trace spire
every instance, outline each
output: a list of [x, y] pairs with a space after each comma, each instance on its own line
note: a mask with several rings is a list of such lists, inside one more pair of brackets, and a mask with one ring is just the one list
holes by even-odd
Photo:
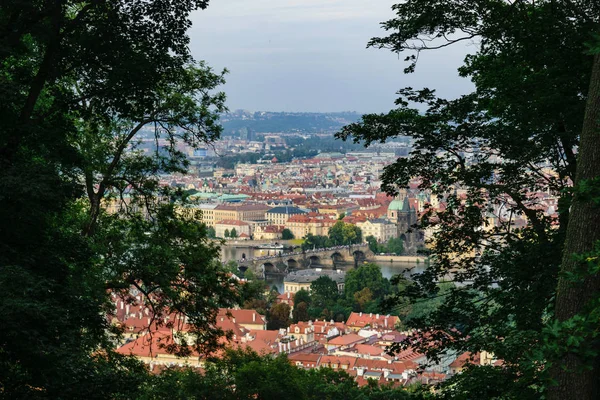
[[409, 200], [407, 195], [404, 199], [402, 209], [401, 211], [404, 212], [409, 212], [410, 210], [410, 205]]

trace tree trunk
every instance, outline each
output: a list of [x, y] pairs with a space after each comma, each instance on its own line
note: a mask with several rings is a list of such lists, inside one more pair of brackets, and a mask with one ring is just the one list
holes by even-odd
[[[600, 55], [595, 55], [579, 149], [575, 187], [579, 187], [582, 181], [589, 181], [595, 178], [600, 179]], [[548, 399], [553, 400], [565, 400], [572, 399], [583, 400], [600, 398], [600, 356], [593, 360], [584, 360], [572, 353], [568, 353], [561, 361], [566, 370], [557, 365], [551, 370], [551, 376], [558, 384], [549, 388]], [[571, 207], [561, 268], [561, 272], [577, 272], [578, 264], [572, 256], [592, 251], [596, 242], [600, 240], [600, 206], [585, 198], [575, 195]], [[573, 283], [563, 278], [559, 280], [556, 298], [556, 318], [560, 321], [564, 321], [583, 311], [590, 300], [600, 295], [600, 275], [586, 276], [582, 283]], [[593, 362], [593, 370], [583, 369], [586, 363]]]

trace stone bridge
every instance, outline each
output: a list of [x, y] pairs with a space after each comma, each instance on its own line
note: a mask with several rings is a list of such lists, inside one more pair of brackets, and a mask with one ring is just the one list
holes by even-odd
[[238, 260], [238, 267], [242, 272], [250, 268], [255, 272], [262, 275], [267, 274], [282, 274], [297, 270], [320, 267], [334, 269], [338, 266], [343, 264], [352, 263], [356, 265], [372, 258], [374, 254], [370, 250], [367, 244], [359, 244], [348, 246], [339, 246], [330, 248], [302, 251]]

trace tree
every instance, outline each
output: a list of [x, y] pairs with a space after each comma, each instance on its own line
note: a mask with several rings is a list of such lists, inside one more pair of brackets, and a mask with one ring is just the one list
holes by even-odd
[[310, 317], [308, 313], [308, 307], [307, 303], [303, 302], [301, 302], [296, 304], [292, 312], [293, 316], [293, 320], [295, 324], [296, 323], [300, 321], [308, 321]]
[[390, 238], [386, 244], [386, 252], [391, 253], [398, 255], [401, 255], [404, 251], [402, 239], [398, 238]]
[[245, 275], [239, 270], [238, 265], [236, 261], [230, 260], [224, 266], [224, 270], [229, 273], [241, 278]]
[[230, 235], [228, 235], [232, 238], [237, 238], [238, 235], [237, 232], [235, 228], [232, 228], [231, 232], [230, 230]]
[[214, 227], [210, 226], [208, 227], [207, 228], [207, 237], [210, 238], [216, 238], [216, 232]]
[[[177, 213], [178, 193], [161, 191], [155, 184], [158, 172], [184, 168], [184, 162], [171, 139], [179, 138], [199, 144], [217, 138], [221, 128], [215, 123], [222, 106], [223, 94], [211, 92], [223, 79], [201, 63], [194, 62], [189, 52], [187, 31], [191, 11], [207, 7], [206, 1], [179, 2], [165, 0], [158, 8], [142, 0], [108, 2], [4, 2], [0, 8], [0, 67], [1, 73], [0, 144], [0, 286], [9, 299], [0, 306], [0, 371], [3, 396], [10, 398], [135, 398], [146, 375], [138, 361], [113, 353], [118, 333], [109, 323], [111, 294], [131, 300], [130, 289], [145, 297], [157, 321], [170, 312], [183, 312], [200, 332], [199, 342], [213, 348], [216, 340], [214, 326], [217, 307], [234, 302], [235, 286], [218, 264], [212, 262], [218, 253], [216, 246], [206, 242], [206, 230], [196, 219]], [[169, 144], [163, 153], [155, 158], [142, 157], [138, 133], [149, 127]], [[103, 213], [101, 203], [112, 199], [124, 206], [115, 214]]]
[[301, 246], [303, 251], [322, 248], [327, 248], [333, 245], [330, 239], [325, 236], [313, 235], [309, 232], [305, 237], [305, 239]]
[[347, 321], [347, 320], [350, 315], [352, 311], [352, 307], [347, 305], [344, 298], [340, 297], [332, 308], [331, 311], [333, 318], [336, 322], [343, 322]]
[[327, 276], [321, 276], [311, 283], [311, 303], [314, 307], [323, 308], [328, 308], [332, 306], [336, 301], [339, 295], [338, 290], [337, 283]]
[[352, 224], [346, 223], [342, 221], [338, 221], [330, 228], [329, 233], [329, 238], [332, 246], [341, 245], [347, 245], [359, 243], [362, 243], [362, 232], [359, 227]]
[[329, 238], [334, 246], [337, 245], [345, 244], [344, 229], [345, 223], [342, 221], [338, 221], [331, 227], [328, 234]]
[[258, 298], [254, 297], [255, 298], [250, 298], [244, 301], [242, 308], [245, 309], [251, 310], [255, 310], [260, 314], [265, 316], [269, 307], [268, 301], [262, 298]]
[[287, 328], [290, 324], [290, 306], [285, 303], [280, 303], [271, 307], [268, 314], [268, 318], [267, 329], [272, 330], [277, 330], [283, 328]]
[[[490, 368], [487, 374], [467, 371], [451, 381], [454, 396], [470, 396], [499, 380], [509, 383], [502, 392], [505, 397], [539, 399], [553, 382], [546, 380], [548, 361], [561, 362], [552, 351], [563, 338], [562, 323], [551, 324], [560, 259], [567, 273], [574, 269], [573, 252], [588, 252], [595, 234], [582, 228], [589, 209], [575, 217], [569, 182], [576, 182], [577, 150], [594, 121], [583, 124], [586, 99], [590, 99], [588, 116], [595, 116], [595, 79], [590, 79], [594, 58], [586, 48], [592, 34], [598, 33], [598, 3], [561, 1], [478, 2], [476, 8], [459, 1], [410, 0], [394, 7], [397, 16], [383, 25], [390, 35], [372, 39], [369, 45], [409, 54], [406, 72], [413, 72], [420, 52], [430, 51], [475, 38], [480, 44], [473, 54], [468, 55], [458, 73], [474, 81], [475, 91], [453, 100], [439, 99], [431, 89], [400, 89], [397, 108], [386, 114], [364, 116], [361, 122], [346, 127], [337, 137], [370, 143], [404, 135], [415, 140], [411, 155], [387, 167], [382, 177], [384, 189], [391, 195], [408, 186], [410, 179], [419, 178], [419, 189], [440, 198], [446, 209], [427, 209], [420, 225], [435, 228], [432, 252], [435, 261], [402, 296], [417, 301], [432, 292], [436, 283], [451, 269], [459, 270], [453, 279], [460, 284], [449, 290], [444, 303], [425, 317], [412, 322], [421, 332], [405, 344], [418, 347], [424, 336], [428, 338], [423, 350], [433, 359], [446, 351], [491, 351], [510, 368]], [[592, 372], [575, 376], [559, 367], [551, 373], [561, 385], [548, 392], [555, 398], [586, 398], [598, 383], [591, 378]], [[586, 295], [573, 288], [566, 289], [567, 274], [558, 287], [556, 310], [558, 319], [567, 323], [594, 291], [594, 277], [585, 278]], [[576, 218], [577, 231], [587, 235], [580, 248], [568, 244], [563, 258], [563, 243], [571, 218]], [[543, 215], [537, 194], [544, 190], [559, 199], [557, 215]], [[567, 346], [566, 366], [575, 366], [572, 346]], [[526, 228], [514, 227], [515, 215], [527, 220]], [[589, 182], [598, 173], [591, 167], [583, 179]], [[485, 229], [491, 215], [497, 222]], [[588, 141], [585, 148], [592, 153], [594, 146]], [[458, 196], [458, 188], [466, 195]]]
[[381, 252], [381, 249], [379, 244], [374, 236], [370, 235], [365, 238], [366, 242], [367, 241], [369, 248], [373, 253], [377, 254]]
[[[600, 253], [600, 228], [597, 223], [600, 219], [600, 165], [598, 161], [600, 157], [600, 43], [595, 50], [594, 61], [578, 156], [575, 183], [575, 194], [571, 205], [561, 269], [556, 296], [556, 317], [566, 331], [567, 350], [562, 355], [560, 363], [551, 370], [552, 378], [556, 380], [556, 385], [549, 387], [549, 399], [584, 398], [592, 398], [600, 395], [600, 383], [597, 376], [600, 371], [600, 345], [596, 332], [600, 318], [593, 316], [598, 315], [600, 286], [600, 264], [596, 261], [591, 273], [585, 273], [581, 276], [582, 267], [590, 269], [589, 260], [597, 260]], [[589, 347], [578, 348], [577, 340], [594, 343]], [[573, 275], [581, 275], [573, 283]], [[575, 324], [575, 329], [570, 325]]]
[[230, 237], [230, 233], [229, 229], [225, 229], [224, 233], [224, 237], [227, 238], [229, 238]]
[[355, 269], [349, 270], [346, 275], [344, 293], [346, 298], [350, 303], [354, 302], [354, 294], [368, 287], [372, 295], [372, 298], [377, 299], [383, 299], [390, 291], [390, 283], [387, 279], [383, 277], [380, 268], [375, 264], [370, 263], [368, 264], [362, 265]]
[[368, 304], [370, 304], [373, 300], [373, 293], [367, 286], [359, 291], [354, 293], [353, 298], [354, 296], [354, 301], [358, 306], [357, 311], [365, 311], [366, 308]]
[[424, 398], [412, 394], [404, 388], [396, 388], [371, 384], [359, 387], [355, 380], [345, 371], [328, 368], [302, 369], [292, 365], [284, 353], [276, 357], [266, 355], [259, 355], [250, 350], [226, 350], [222, 358], [207, 361], [202, 374], [191, 368], [169, 368], [159, 375], [153, 377], [143, 389], [139, 400], [154, 400], [166, 398], [183, 399], [187, 398], [210, 399], [298, 399], [309, 400], [332, 399], [395, 399]]
[[294, 303], [298, 303], [303, 302], [307, 304], [308, 305], [310, 305], [312, 301], [310, 293], [307, 290], [303, 289], [299, 289], [293, 296]]
[[285, 228], [282, 232], [282, 239], [285, 240], [289, 240], [294, 239], [294, 236], [292, 232], [287, 228]]
[[246, 304], [249, 302], [260, 301], [264, 300], [267, 304], [267, 299], [265, 299], [264, 292], [265, 286], [264, 281], [259, 280], [251, 269], [247, 269], [244, 274], [244, 278], [248, 281], [240, 285], [239, 292], [240, 299], [239, 302], [241, 304]]
[[[235, 390], [238, 398], [277, 399], [288, 399], [293, 400], [298, 398], [298, 393], [302, 393], [305, 389], [302, 385], [302, 372], [297, 368], [292, 366], [285, 355], [281, 355], [270, 359], [264, 358], [259, 361], [251, 362], [241, 366], [235, 373]], [[269, 376], [269, 380], [264, 378]]]

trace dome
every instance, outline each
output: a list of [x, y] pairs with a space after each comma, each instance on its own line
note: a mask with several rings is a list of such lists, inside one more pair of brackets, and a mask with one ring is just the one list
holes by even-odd
[[388, 211], [398, 211], [402, 210], [403, 206], [403, 201], [399, 200], [393, 200], [390, 204], [388, 208]]

